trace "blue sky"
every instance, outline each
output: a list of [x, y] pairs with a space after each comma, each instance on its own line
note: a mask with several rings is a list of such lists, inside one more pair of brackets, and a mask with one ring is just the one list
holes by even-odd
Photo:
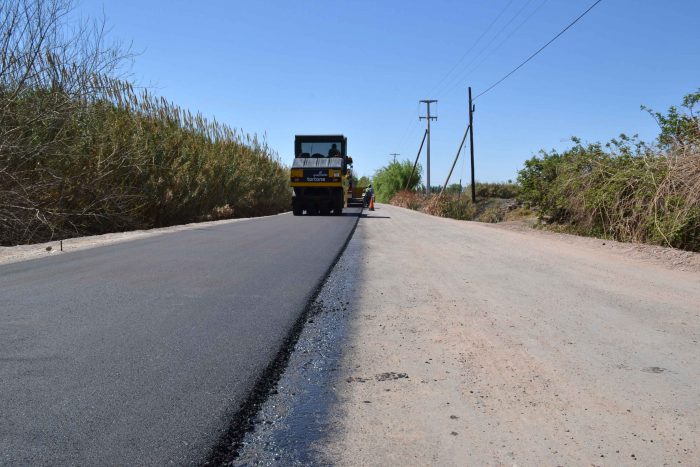
[[[270, 146], [277, 150], [285, 163], [292, 163], [294, 134], [344, 133], [358, 173], [369, 175], [391, 159], [388, 153], [399, 152], [401, 159], [414, 159], [425, 123], [418, 121], [419, 99], [436, 98], [438, 119], [432, 126], [431, 185], [443, 183], [467, 122], [466, 86], [472, 86], [475, 96], [508, 72], [592, 4], [594, 0], [334, 1], [281, 1], [80, 0], [74, 14], [84, 17], [105, 15], [112, 39], [131, 41], [138, 54], [131, 70], [133, 79], [182, 106], [251, 133], [266, 134]], [[476, 177], [482, 181], [501, 181], [514, 178], [523, 161], [541, 149], [566, 148], [572, 134], [590, 142], [607, 140], [623, 132], [651, 140], [658, 134], [655, 122], [638, 108], [642, 104], [661, 110], [680, 102], [683, 95], [700, 88], [700, 0], [604, 0], [581, 21], [510, 78], [476, 101], [475, 123]], [[453, 180], [468, 178], [468, 166], [459, 162]]]

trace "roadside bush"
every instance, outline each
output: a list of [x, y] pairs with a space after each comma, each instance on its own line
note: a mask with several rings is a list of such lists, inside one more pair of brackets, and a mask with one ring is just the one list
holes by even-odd
[[170, 225], [208, 219], [269, 214], [287, 210], [290, 198], [286, 168], [265, 142], [188, 111], [145, 91], [136, 92], [130, 83], [119, 78], [119, 65], [130, 56], [117, 45], [105, 48], [101, 24], [70, 27], [64, 21], [72, 6], [69, 1], [1, 0], [0, 5], [0, 189], [0, 244], [9, 245], [114, 231]]
[[[517, 198], [520, 188], [518, 184], [511, 181], [498, 183], [488, 183], [476, 182], [476, 190], [475, 190], [477, 198], [490, 198], [513, 199]], [[444, 195], [457, 195], [461, 193], [471, 197], [471, 185], [462, 186], [458, 183], [449, 184], [445, 189]], [[436, 193], [440, 193], [441, 187], [433, 191]]]
[[459, 194], [463, 192], [465, 188], [461, 185], [457, 183], [452, 183], [447, 186], [445, 190], [445, 194]]
[[397, 161], [391, 163], [386, 166], [381, 168], [376, 171], [372, 180], [375, 193], [376, 200], [380, 202], [389, 202], [392, 197], [398, 192], [405, 189], [413, 190], [420, 186], [421, 180], [420, 174], [422, 169], [419, 163], [412, 177], [413, 163], [407, 160], [402, 162]]
[[700, 252], [700, 135], [698, 118], [693, 112], [693, 106], [700, 98], [698, 93], [687, 96], [684, 100], [685, 114], [672, 107], [667, 115], [654, 114], [661, 125], [661, 135], [655, 144], [649, 145], [623, 135], [604, 146], [598, 143], [585, 145], [575, 138], [573, 148], [562, 152], [542, 153], [526, 162], [518, 177], [521, 186], [520, 199], [528, 205], [536, 208], [544, 220], [567, 225], [577, 233], [621, 240], [665, 245]]
[[421, 193], [415, 191], [401, 190], [394, 195], [390, 200], [390, 203], [393, 205], [405, 208], [415, 210], [420, 210], [425, 202], [425, 196]]
[[357, 181], [354, 186], [363, 189], [365, 188], [372, 183], [369, 177], [362, 175]]
[[405, 190], [397, 192], [391, 199], [390, 203], [394, 205], [414, 210], [441, 217], [448, 217], [461, 220], [472, 220], [476, 213], [476, 209], [468, 196], [451, 193], [449, 194], [427, 196], [423, 193]]
[[[518, 196], [520, 188], [518, 184], [510, 182], [498, 183], [488, 183], [476, 182], [476, 196], [480, 198], [492, 198], [513, 199]], [[465, 188], [465, 193], [471, 193], [471, 184]]]
[[425, 205], [423, 212], [433, 215], [461, 220], [473, 220], [476, 213], [475, 207], [468, 196], [450, 194], [441, 196], [437, 195], [431, 196]]
[[395, 194], [390, 201], [391, 204], [433, 215], [461, 220], [469, 220], [492, 223], [500, 222], [506, 220], [513, 220], [531, 217], [531, 213], [520, 206], [516, 200], [499, 198], [479, 198], [476, 203], [472, 203], [470, 197], [465, 194], [446, 193], [441, 196], [437, 195], [427, 196], [421, 193], [403, 190]]

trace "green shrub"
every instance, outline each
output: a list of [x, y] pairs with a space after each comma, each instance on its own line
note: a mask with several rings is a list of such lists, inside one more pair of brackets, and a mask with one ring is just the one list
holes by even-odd
[[572, 148], [562, 152], [543, 152], [527, 161], [517, 177], [521, 188], [519, 197], [526, 205], [536, 208], [543, 219], [568, 226], [577, 233], [600, 236], [624, 241], [645, 242], [696, 251], [700, 251], [700, 135], [698, 119], [693, 113], [692, 105], [699, 100], [689, 95], [683, 100], [688, 114], [680, 114], [677, 109], [671, 108], [668, 115], [654, 114], [660, 122], [662, 131], [657, 143], [650, 145], [623, 135], [604, 146], [598, 143], [584, 145], [576, 138]]
[[461, 185], [457, 183], [455, 183], [448, 185], [445, 189], [445, 194], [459, 194], [463, 192], [465, 188]]
[[[512, 199], [518, 196], [520, 188], [517, 183], [510, 182], [494, 183], [488, 183], [476, 182], [476, 196], [479, 198], [493, 198]], [[465, 193], [471, 193], [471, 184], [465, 188]]]
[[444, 195], [441, 197], [435, 197], [436, 203], [435, 215], [460, 220], [473, 220], [476, 214], [476, 209], [470, 198], [467, 196]]
[[402, 162], [392, 162], [376, 171], [372, 180], [376, 199], [380, 202], [389, 202], [392, 197], [398, 192], [405, 189], [413, 190], [421, 184], [421, 168], [419, 163], [417, 166], [415, 172], [413, 172], [413, 163], [407, 160]]
[[371, 184], [371, 181], [369, 177], [365, 176], [361, 176], [357, 181], [355, 185], [356, 186], [363, 189], [367, 187], [367, 186]]

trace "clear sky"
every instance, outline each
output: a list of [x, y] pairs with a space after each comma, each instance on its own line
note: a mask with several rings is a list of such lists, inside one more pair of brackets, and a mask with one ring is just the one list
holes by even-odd
[[[436, 98], [438, 121], [432, 125], [431, 185], [443, 183], [467, 122], [466, 87], [478, 94], [529, 56], [593, 3], [593, 0], [386, 0], [265, 0], [261, 1], [121, 0], [79, 0], [75, 14], [82, 16], [106, 15], [110, 38], [133, 42], [134, 50], [141, 52], [131, 68], [133, 78], [178, 104], [251, 133], [266, 134], [270, 146], [277, 150], [285, 163], [292, 163], [294, 134], [345, 133], [357, 173], [369, 175], [392, 159], [389, 153], [398, 152], [401, 159], [414, 159], [425, 122], [419, 122], [419, 99]], [[622, 132], [653, 140], [657, 132], [656, 123], [639, 109], [641, 103], [661, 111], [700, 87], [700, 0], [604, 0], [581, 21], [510, 78], [476, 101], [475, 125], [476, 178], [482, 181], [502, 181], [514, 178], [523, 161], [541, 149], [564, 148], [572, 134], [591, 142], [608, 140]], [[468, 178], [468, 167], [459, 162], [453, 180]]]

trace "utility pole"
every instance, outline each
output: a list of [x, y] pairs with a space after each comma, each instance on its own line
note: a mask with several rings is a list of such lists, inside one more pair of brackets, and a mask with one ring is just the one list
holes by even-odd
[[474, 168], [474, 151], [473, 132], [474, 134], [473, 125], [473, 113], [475, 109], [472, 100], [472, 91], [470, 86], [468, 89], [469, 111], [470, 144], [471, 171], [471, 192], [472, 202], [475, 203], [476, 201], [475, 175]]
[[420, 155], [421, 152], [426, 139], [427, 134], [427, 130], [426, 130], [423, 135], [419, 149], [413, 166], [411, 174], [408, 180], [406, 185], [405, 190], [408, 190], [410, 183], [415, 172]]
[[390, 153], [389, 155], [393, 156], [393, 161], [395, 164], [396, 160], [396, 156], [398, 156], [401, 154], [399, 153]]
[[[452, 165], [443, 186], [440, 192], [440, 196], [444, 193], [458, 159], [461, 152], [468, 133], [470, 133], [470, 126], [468, 126], [465, 132], [460, 144]], [[460, 180], [460, 186], [461, 184], [461, 178]]]
[[[419, 116], [419, 120], [426, 119], [427, 121], [427, 128], [426, 132], [427, 136], [427, 145], [426, 150], [427, 158], [426, 179], [427, 177], [426, 186], [426, 194], [429, 195], [430, 193], [430, 124], [431, 120], [437, 120], [437, 116], [431, 116], [430, 109], [431, 103], [436, 103], [439, 101], [432, 99], [425, 99], [418, 102], [425, 103], [427, 107], [427, 116]], [[470, 107], [471, 105], [471, 97], [470, 99]]]

